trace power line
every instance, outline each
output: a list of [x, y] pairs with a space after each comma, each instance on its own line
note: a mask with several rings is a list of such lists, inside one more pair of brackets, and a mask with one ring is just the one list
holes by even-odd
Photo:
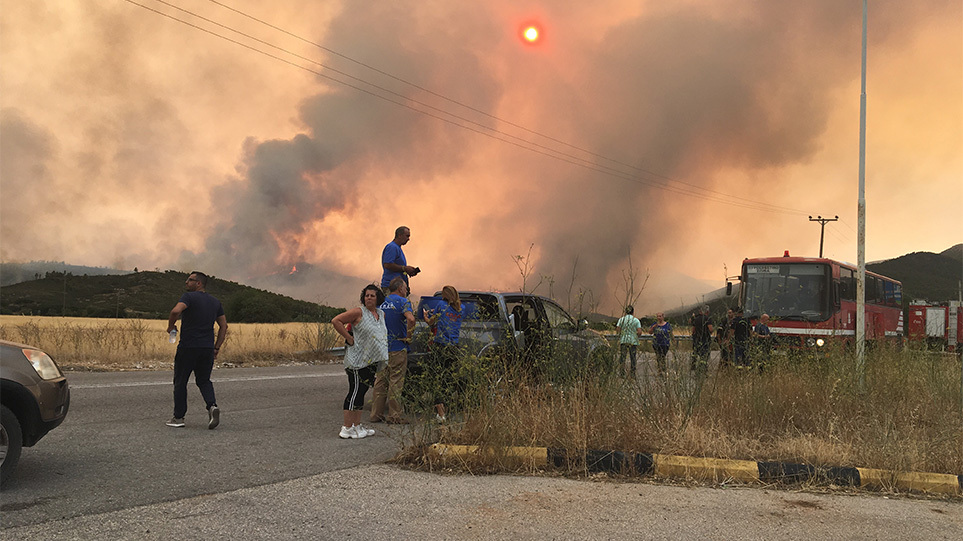
[[[344, 81], [327, 74], [304, 66], [237, 40], [131, 0], [124, 1], [211, 35], [361, 92], [447, 123], [563, 162], [627, 181], [652, 187], [673, 193], [738, 207], [768, 212], [806, 215], [802, 211], [786, 207], [782, 207], [705, 188], [680, 181], [605, 157], [486, 113], [357, 61], [300, 37], [214, 0], [209, 0], [216, 4], [347, 59], [392, 78], [499, 121], [592, 155], [680, 185], [678, 187], [648, 179], [634, 176], [614, 168], [592, 162], [583, 158], [524, 139], [406, 96], [265, 41], [218, 22], [162, 0], [154, 0], [157, 2], [286, 54], [412, 103], [450, 117], [446, 118]], [[481, 129], [459, 123], [458, 121], [469, 123]]]
[[308, 39], [217, 0], [209, 0], [209, 2], [310, 45], [372, 71], [459, 106], [497, 121], [584, 153], [645, 174], [671, 182], [675, 182], [694, 189], [754, 204], [761, 204], [774, 209], [781, 209], [790, 213], [803, 214], [801, 210], [760, 202], [749, 198], [745, 198], [684, 182], [662, 174], [620, 161], [531, 129], [457, 100], [353, 58], [340, 52]]

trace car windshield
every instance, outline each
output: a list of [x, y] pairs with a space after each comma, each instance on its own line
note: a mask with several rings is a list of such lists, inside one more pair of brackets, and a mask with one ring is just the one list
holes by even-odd
[[565, 311], [560, 307], [549, 301], [543, 301], [543, 305], [550, 326], [553, 330], [570, 332], [575, 329], [575, 323]]
[[829, 266], [821, 264], [793, 263], [791, 264], [747, 264], [744, 269], [745, 310], [747, 316], [756, 317], [764, 313], [776, 319], [807, 321], [823, 321], [829, 318], [829, 290], [828, 286]]

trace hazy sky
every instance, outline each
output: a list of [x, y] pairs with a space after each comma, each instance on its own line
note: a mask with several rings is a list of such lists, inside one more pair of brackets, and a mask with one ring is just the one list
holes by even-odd
[[[334, 305], [350, 304], [363, 284], [380, 278], [380, 252], [399, 224], [412, 227], [407, 260], [424, 271], [411, 281], [414, 295], [429, 294], [448, 282], [461, 289], [519, 289], [523, 281], [514, 257], [522, 254], [533, 269], [528, 280], [565, 301], [575, 268], [574, 289], [588, 290], [603, 310], [613, 311], [629, 264], [651, 276], [638, 304], [648, 311], [694, 301], [693, 295], [720, 286], [745, 257], [819, 254], [819, 228], [808, 215], [840, 216], [826, 228], [825, 256], [856, 262], [861, 8], [860, 0], [748, 1], [380, 1], [350, 2], [222, 0], [131, 0], [249, 46], [245, 47], [122, 0], [3, 1], [0, 19], [0, 250], [3, 261], [64, 260], [73, 264], [205, 271], [214, 275]], [[914, 251], [941, 251], [963, 240], [963, 13], [960, 0], [870, 1], [866, 172], [867, 260], [882, 260]], [[543, 36], [534, 46], [521, 42], [520, 28], [537, 23]]]

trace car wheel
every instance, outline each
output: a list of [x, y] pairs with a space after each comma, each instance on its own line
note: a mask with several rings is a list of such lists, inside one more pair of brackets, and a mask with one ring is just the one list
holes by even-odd
[[0, 484], [6, 483], [18, 463], [21, 452], [22, 444], [22, 435], [21, 426], [17, 417], [10, 409], [5, 406], [0, 406], [0, 436], [0, 461], [2, 461], [2, 465], [0, 465]]

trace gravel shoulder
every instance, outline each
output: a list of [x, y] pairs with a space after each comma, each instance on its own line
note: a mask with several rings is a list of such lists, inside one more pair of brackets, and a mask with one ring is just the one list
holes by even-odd
[[716, 488], [671, 486], [633, 482], [600, 482], [551, 477], [441, 475], [402, 469], [388, 464], [355, 467], [268, 485], [3, 530], [5, 539], [122, 539], [200, 538], [271, 539], [363, 538], [369, 540], [411, 538], [470, 539], [514, 538], [519, 539], [639, 539], [720, 538], [757, 539], [963, 539], [963, 505], [954, 501], [892, 499], [878, 495], [827, 494], [739, 487]]

